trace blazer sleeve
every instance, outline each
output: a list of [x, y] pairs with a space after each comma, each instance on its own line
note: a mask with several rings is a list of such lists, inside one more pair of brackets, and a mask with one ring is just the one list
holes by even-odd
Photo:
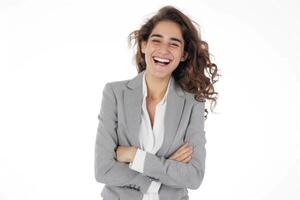
[[193, 145], [192, 161], [185, 163], [169, 159], [146, 152], [144, 164], [143, 174], [153, 178], [162, 183], [171, 187], [179, 188], [183, 188], [183, 187], [195, 190], [199, 188], [201, 184], [204, 177], [205, 169], [205, 165], [206, 151], [205, 147], [206, 141], [204, 126], [204, 109], [205, 103], [196, 101], [193, 106], [188, 126], [186, 130], [185, 141]]
[[103, 92], [100, 112], [98, 116], [99, 121], [98, 126], [96, 139], [95, 146], [95, 161], [94, 159], [95, 175], [96, 181], [104, 184], [124, 187], [128, 187], [140, 191], [145, 194], [150, 186], [152, 180], [148, 177], [138, 172], [131, 170], [126, 163], [120, 162], [116, 160], [116, 153], [115, 151], [118, 145], [117, 130], [117, 104], [116, 99], [114, 95], [113, 90], [108, 82], [104, 87]]

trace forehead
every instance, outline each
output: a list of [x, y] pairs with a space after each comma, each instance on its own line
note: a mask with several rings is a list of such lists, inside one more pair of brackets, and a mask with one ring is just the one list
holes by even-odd
[[181, 30], [178, 24], [174, 22], [170, 21], [161, 21], [157, 23], [151, 33], [150, 36], [154, 34], [159, 34], [163, 36], [164, 37], [168, 38], [172, 38], [173, 37], [178, 38], [182, 40], [183, 39]]

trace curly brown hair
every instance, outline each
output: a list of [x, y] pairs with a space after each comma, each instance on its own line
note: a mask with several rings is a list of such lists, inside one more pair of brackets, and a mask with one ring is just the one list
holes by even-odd
[[[181, 86], [182, 89], [190, 93], [195, 94], [194, 99], [200, 102], [206, 102], [206, 98], [211, 101], [210, 108], [211, 112], [213, 102], [216, 107], [218, 92], [215, 92], [213, 84], [217, 83], [219, 75], [217, 65], [211, 62], [207, 42], [203, 41], [200, 34], [197, 30], [195, 26], [199, 27], [199, 25], [173, 6], [164, 6], [153, 16], [144, 23], [139, 30], [135, 30], [129, 34], [128, 39], [129, 48], [131, 45], [131, 41], [134, 40], [134, 47], [137, 43], [138, 45], [135, 56], [135, 61], [137, 66], [138, 74], [146, 69], [145, 55], [142, 53], [141, 48], [142, 41], [148, 41], [148, 38], [155, 26], [158, 22], [167, 20], [177, 23], [180, 27], [185, 44], [184, 51], [188, 53], [187, 59], [179, 64], [177, 68], [171, 73], [177, 83]], [[205, 107], [205, 119], [207, 118], [208, 112]]]

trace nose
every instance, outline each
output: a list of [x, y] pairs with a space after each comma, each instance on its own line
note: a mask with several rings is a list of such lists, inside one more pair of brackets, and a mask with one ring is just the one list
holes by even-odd
[[162, 43], [159, 45], [158, 52], [161, 53], [169, 53], [168, 44]]

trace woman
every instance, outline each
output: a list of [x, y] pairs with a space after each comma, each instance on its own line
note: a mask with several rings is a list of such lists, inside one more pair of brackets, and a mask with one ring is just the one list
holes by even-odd
[[206, 98], [216, 102], [213, 84], [217, 75], [217, 66], [210, 62], [207, 43], [200, 39], [200, 35], [190, 19], [176, 8], [171, 6], [165, 6], [159, 10], [157, 14], [150, 19], [138, 30], [132, 32], [129, 36], [129, 43], [133, 38], [137, 44], [136, 61], [138, 68], [138, 75], [129, 80], [116, 81], [108, 83], [104, 86], [100, 112], [98, 116], [99, 122], [97, 133], [95, 149], [95, 177], [98, 182], [106, 184], [100, 194], [105, 200], [166, 200], [170, 199], [175, 200], [189, 199], [187, 189], [198, 189], [204, 177], [206, 152], [205, 147], [206, 141], [204, 127], [204, 120], [208, 117], [204, 115]]

